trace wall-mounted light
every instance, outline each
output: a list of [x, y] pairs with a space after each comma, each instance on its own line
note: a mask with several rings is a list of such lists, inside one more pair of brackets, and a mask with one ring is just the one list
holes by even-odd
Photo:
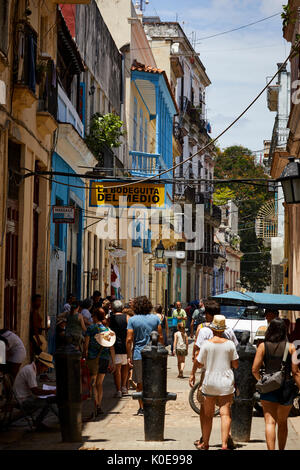
[[288, 165], [284, 169], [280, 177], [277, 181], [281, 183], [284, 193], [284, 197], [286, 204], [300, 204], [300, 163], [296, 162], [294, 157], [290, 157]]
[[156, 258], [161, 259], [164, 257], [164, 253], [165, 249], [163, 244], [162, 241], [160, 241], [155, 250], [155, 252]]

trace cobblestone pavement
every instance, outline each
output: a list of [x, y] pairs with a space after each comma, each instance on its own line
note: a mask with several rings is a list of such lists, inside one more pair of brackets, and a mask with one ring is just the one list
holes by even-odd
[[[190, 407], [188, 401], [189, 388], [188, 379], [191, 368], [191, 357], [187, 358], [185, 378], [181, 379], [177, 378], [176, 357], [168, 356], [168, 392], [177, 392], [177, 401], [167, 402], [165, 425], [165, 441], [156, 443], [144, 441], [144, 418], [136, 415], [138, 404], [130, 395], [121, 399], [113, 398], [114, 391], [113, 378], [110, 374], [105, 378], [105, 388], [103, 406], [105, 413], [102, 417], [92, 422], [85, 423], [83, 429], [83, 442], [79, 444], [72, 444], [62, 443], [57, 420], [54, 416], [49, 417], [48, 423], [52, 428], [52, 432], [42, 433], [30, 432], [22, 422], [12, 427], [10, 431], [0, 434], [0, 450], [10, 450], [14, 449], [27, 450], [41, 449], [50, 450], [78, 449], [121, 450], [151, 449], [160, 450], [194, 450], [193, 441], [200, 437], [199, 418]], [[238, 450], [265, 450], [264, 420], [260, 417], [253, 417], [251, 439], [249, 443], [238, 443]], [[289, 433], [287, 449], [292, 450], [300, 450], [300, 417], [289, 419]], [[220, 417], [215, 417], [210, 443], [212, 451], [221, 448], [220, 433]], [[84, 404], [84, 414], [88, 415], [91, 410], [90, 402]]]

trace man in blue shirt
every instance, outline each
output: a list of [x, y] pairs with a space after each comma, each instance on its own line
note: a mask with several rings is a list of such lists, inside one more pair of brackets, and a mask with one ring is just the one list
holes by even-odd
[[[156, 315], [151, 313], [153, 307], [149, 299], [145, 296], [140, 296], [133, 300], [133, 308], [135, 315], [129, 319], [127, 327], [126, 349], [127, 353], [127, 358], [129, 366], [133, 367], [133, 379], [137, 384], [137, 392], [142, 391], [142, 357], [141, 352], [145, 346], [149, 343], [151, 331], [158, 331], [159, 335], [159, 341], [164, 345], [162, 329], [160, 321]], [[139, 405], [140, 407], [137, 413], [139, 415], [143, 415], [143, 404], [141, 400], [139, 400]]]

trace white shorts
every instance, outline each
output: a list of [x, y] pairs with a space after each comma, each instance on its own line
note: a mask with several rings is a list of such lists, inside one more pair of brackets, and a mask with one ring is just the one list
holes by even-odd
[[127, 365], [127, 354], [116, 354], [115, 357], [115, 364]]

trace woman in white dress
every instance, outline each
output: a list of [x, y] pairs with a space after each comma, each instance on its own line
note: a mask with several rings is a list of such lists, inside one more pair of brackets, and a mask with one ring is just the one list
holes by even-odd
[[202, 367], [206, 370], [202, 386], [202, 393], [204, 397], [204, 403], [203, 442], [196, 446], [198, 450], [208, 450], [213, 418], [216, 404], [220, 407], [221, 425], [222, 449], [227, 450], [227, 443], [230, 432], [231, 422], [231, 406], [234, 390], [234, 376], [232, 368], [238, 368], [238, 356], [235, 345], [232, 341], [222, 337], [223, 332], [226, 328], [226, 320], [224, 316], [220, 315], [215, 315], [213, 321], [210, 325], [214, 335], [212, 339], [204, 342], [197, 357], [198, 367]]

